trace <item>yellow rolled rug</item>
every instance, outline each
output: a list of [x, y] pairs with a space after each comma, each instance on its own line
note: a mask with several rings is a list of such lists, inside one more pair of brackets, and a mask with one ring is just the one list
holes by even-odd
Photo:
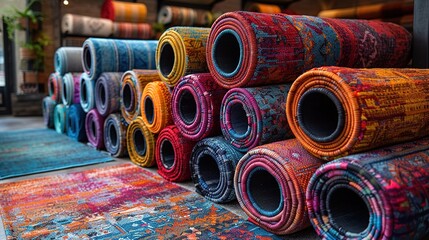
[[172, 112], [171, 107], [171, 93], [169, 89], [165, 83], [161, 81], [155, 81], [147, 84], [145, 88], [141, 97], [141, 114], [143, 121], [149, 130], [153, 133], [158, 133], [165, 127], [169, 125], [173, 124]]
[[132, 162], [140, 166], [145, 167], [150, 167], [156, 164], [155, 157], [155, 146], [156, 140], [155, 136], [151, 133], [145, 125], [141, 117], [137, 117], [128, 127], [126, 137], [128, 153], [130, 158]]

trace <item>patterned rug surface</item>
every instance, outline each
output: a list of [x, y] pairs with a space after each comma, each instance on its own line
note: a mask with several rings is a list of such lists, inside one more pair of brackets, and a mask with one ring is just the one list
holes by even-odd
[[197, 194], [189, 191], [173, 183], [167, 182], [157, 175], [134, 165], [127, 163], [118, 165], [78, 172], [20, 181], [0, 185], [0, 208], [6, 233], [8, 239], [31, 239], [35, 238], [52, 239], [141, 239], [154, 238], [173, 239], [273, 239], [277, 237], [205, 199]]
[[33, 130], [25, 130], [0, 132], [0, 179], [50, 171], [105, 162], [114, 160], [109, 155], [95, 150], [85, 144], [74, 141], [65, 135], [59, 134], [55, 131], [51, 129], [35, 129]]

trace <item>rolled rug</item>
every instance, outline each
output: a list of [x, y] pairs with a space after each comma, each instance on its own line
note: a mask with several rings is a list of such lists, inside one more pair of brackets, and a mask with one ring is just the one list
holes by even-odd
[[146, 85], [151, 82], [156, 81], [160, 81], [159, 73], [155, 70], [141, 70], [136, 69], [125, 72], [122, 77], [122, 82], [120, 94], [121, 102], [121, 112], [124, 119], [128, 124], [132, 121], [136, 119], [140, 114], [140, 108], [141, 96]]
[[120, 102], [121, 80], [123, 73], [119, 72], [106, 72], [102, 73], [95, 83], [95, 92], [94, 90], [95, 105], [98, 111], [101, 115], [105, 117], [110, 114], [116, 112], [120, 111]]
[[305, 193], [310, 177], [323, 162], [308, 153], [300, 144], [296, 139], [290, 139], [259, 146], [251, 150], [242, 157], [237, 165], [234, 181], [235, 190], [239, 204], [243, 210], [249, 217], [249, 221], [271, 232], [278, 234], [290, 234], [298, 231], [310, 226], [305, 199]]
[[199, 73], [208, 72], [206, 60], [206, 46], [207, 38], [211, 28], [183, 27], [173, 27], [166, 30], [160, 37], [156, 52], [156, 67], [160, 74], [161, 80], [166, 82], [171, 88], [177, 84], [181, 77], [193, 73]]
[[429, 134], [429, 104], [427, 100], [429, 96], [429, 84], [428, 80], [429, 69], [356, 69], [335, 67], [322, 67], [304, 73], [294, 82], [289, 92], [286, 104], [286, 114], [289, 125], [294, 135], [312, 155], [329, 160], [354, 153], [364, 151], [382, 146], [420, 138]]
[[282, 11], [280, 7], [280, 6], [272, 4], [257, 3], [253, 2], [253, 3], [246, 4], [245, 9], [245, 11], [255, 12], [264, 13], [274, 14], [277, 13], [281, 13]]
[[123, 157], [128, 155], [127, 149], [127, 145], [126, 134], [127, 128], [124, 123], [120, 114], [118, 113], [113, 113], [108, 115], [104, 123], [104, 142], [106, 150], [114, 157]]
[[58, 104], [55, 106], [54, 113], [54, 128], [56, 132], [61, 133], [68, 133], [66, 132], [67, 124], [67, 111], [68, 111], [66, 106], [62, 104]]
[[220, 123], [222, 132], [224, 137], [233, 147], [242, 152], [246, 152], [251, 149], [259, 145], [294, 137], [287, 122], [284, 103], [286, 102], [287, 95], [291, 85], [286, 83], [285, 85], [274, 85], [250, 88], [235, 88], [228, 91], [225, 95], [222, 101], [220, 111]]
[[141, 97], [141, 101], [140, 105], [141, 115], [146, 127], [153, 133], [158, 133], [165, 127], [174, 123], [171, 114], [171, 93], [169, 89], [165, 83], [160, 81], [156, 81], [148, 83], [145, 87]]
[[92, 37], [108, 37], [112, 35], [113, 23], [112, 21], [108, 19], [92, 17], [73, 14], [64, 14], [63, 18], [62, 16], [61, 30], [63, 34], [72, 35], [78, 35]]
[[63, 83], [62, 76], [55, 72], [53, 73], [51, 73], [48, 79], [48, 92], [52, 99], [58, 103], [62, 101], [62, 95], [61, 97]]
[[155, 147], [156, 139], [153, 133], [151, 133], [145, 125], [141, 117], [137, 117], [136, 119], [132, 121], [128, 127], [126, 137], [128, 153], [130, 158], [132, 162], [140, 166], [145, 167], [151, 167], [156, 164], [155, 157]]
[[42, 110], [44, 122], [44, 125], [48, 128], [54, 128], [54, 111], [56, 104], [56, 102], [49, 96], [47, 96], [43, 98], [42, 106]]
[[155, 158], [158, 168], [158, 172], [163, 178], [173, 182], [180, 182], [191, 179], [190, 166], [190, 161], [193, 148], [196, 142], [185, 139], [175, 125], [171, 125], [164, 128], [160, 133], [157, 139], [155, 149]]
[[221, 134], [219, 118], [220, 108], [223, 97], [227, 91], [227, 90], [217, 85], [210, 73], [198, 73], [196, 74], [191, 74], [183, 77], [180, 82], [176, 85], [172, 94], [172, 115], [174, 122], [184, 137], [193, 141], [198, 141], [207, 137], [216, 136]]
[[226, 88], [278, 84], [292, 81], [302, 73], [314, 67], [327, 66], [366, 67], [403, 67], [407, 65], [410, 59], [411, 39], [410, 33], [402, 27], [394, 24], [377, 21], [332, 19], [325, 19], [309, 16], [244, 12], [239, 11], [224, 14], [216, 20], [211, 29], [207, 43], [206, 54], [208, 67], [216, 82]]
[[311, 179], [307, 189], [306, 198], [310, 220], [318, 235], [324, 239], [427, 239], [429, 232], [427, 225], [429, 218], [429, 197], [428, 193], [429, 173], [429, 139], [425, 138], [417, 141], [394, 145], [360, 154], [348, 156], [326, 164], [319, 168]]
[[116, 22], [123, 22], [142, 23], [146, 21], [147, 15], [147, 8], [144, 3], [126, 2], [119, 1], [105, 0], [102, 6], [101, 11], [101, 17], [109, 19]]
[[62, 103], [67, 106], [76, 103], [80, 104], [80, 89], [81, 73], [66, 73], [63, 77], [62, 98]]
[[87, 138], [89, 143], [97, 149], [104, 149], [104, 124], [105, 118], [101, 115], [98, 113], [97, 109], [92, 109], [86, 114], [85, 125], [85, 129]]
[[168, 26], [195, 26], [210, 27], [213, 21], [213, 14], [209, 11], [203, 10], [199, 10], [190, 8], [174, 6], [162, 6], [158, 14], [158, 23]]
[[193, 149], [190, 162], [191, 172], [191, 176], [196, 188], [197, 192], [206, 198], [217, 203], [225, 203], [236, 199], [233, 182], [236, 165], [243, 155], [243, 154], [236, 150], [220, 136], [216, 136], [218, 137], [206, 138], [198, 142]]
[[91, 109], [95, 108], [95, 95], [94, 91], [95, 85], [95, 81], [90, 79], [86, 73], [82, 73], [84, 74], [81, 74], [80, 83], [80, 103], [82, 107], [85, 112], [89, 112]]
[[67, 135], [71, 138], [77, 141], [81, 142], [85, 142], [87, 141], [87, 137], [85, 129], [85, 124], [86, 112], [81, 108], [83, 107], [79, 104], [72, 104], [68, 109], [67, 114], [66, 127]]
[[54, 67], [56, 72], [63, 76], [65, 74], [71, 72], [83, 72], [82, 63], [82, 56], [81, 56], [83, 51], [82, 47], [61, 47], [56, 50], [54, 57]]
[[136, 23], [118, 22], [114, 22], [113, 25], [113, 37], [120, 38], [142, 39], [150, 39], [154, 36], [152, 28], [152, 25], [147, 23]]
[[155, 53], [158, 41], [152, 40], [125, 40], [111, 39], [89, 38], [84, 42], [83, 47], [82, 62], [84, 71], [88, 74], [89, 78], [95, 80], [104, 72], [124, 72], [133, 69], [156, 69], [155, 60]]

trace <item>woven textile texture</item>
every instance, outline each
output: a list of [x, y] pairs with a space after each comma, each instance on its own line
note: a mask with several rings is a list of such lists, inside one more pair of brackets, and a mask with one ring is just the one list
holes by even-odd
[[56, 104], [56, 102], [49, 96], [47, 96], [43, 98], [42, 105], [42, 109], [44, 124], [47, 128], [54, 128], [54, 112]]
[[63, 82], [62, 77], [59, 73], [53, 72], [55, 73], [51, 73], [48, 79], [48, 90], [49, 96], [51, 96], [53, 100], [57, 102], [58, 103], [62, 101], [62, 95], [61, 97]]
[[216, 136], [218, 137], [206, 138], [198, 142], [193, 149], [190, 162], [191, 172], [191, 177], [198, 193], [210, 200], [217, 203], [225, 203], [236, 199], [233, 182], [236, 165], [243, 155], [243, 154], [236, 150], [220, 136]]
[[137, 117], [136, 119], [131, 122], [127, 129], [126, 137], [128, 153], [130, 158], [132, 162], [140, 166], [145, 167], [151, 167], [156, 164], [155, 157], [155, 152], [156, 136], [148, 130], [144, 123], [143, 119], [141, 117]]
[[81, 56], [83, 51], [82, 47], [61, 47], [56, 50], [54, 57], [54, 67], [56, 72], [63, 76], [65, 74], [69, 72], [83, 72], [82, 63], [82, 58]]
[[188, 180], [191, 178], [190, 167], [190, 162], [192, 150], [196, 143], [185, 138], [184, 138], [178, 129], [175, 125], [171, 125], [166, 127], [162, 130], [158, 136], [156, 143], [155, 150], [155, 159], [157, 164], [158, 170], [159, 175], [165, 179], [172, 182], [180, 182]]
[[121, 113], [125, 120], [129, 124], [139, 116], [141, 112], [140, 109], [141, 96], [146, 85], [151, 82], [160, 80], [159, 73], [155, 70], [139, 70], [136, 69], [125, 72], [122, 78], [122, 82], [120, 95], [121, 99]]
[[412, 14], [414, 7], [413, 0], [402, 0], [404, 1], [388, 2], [380, 3], [376, 4], [364, 5], [347, 8], [335, 9], [323, 10], [318, 13], [318, 17], [337, 18], [343, 18], [372, 19], [387, 18], [396, 17], [408, 14]]
[[293, 137], [292, 133], [287, 123], [285, 111], [285, 103], [290, 86], [291, 85], [274, 85], [250, 88], [235, 88], [228, 91], [223, 98], [220, 111], [220, 122], [223, 135], [228, 142], [239, 151], [245, 152], [259, 145], [271, 142], [282, 140]]
[[85, 127], [86, 112], [82, 109], [81, 105], [77, 104], [73, 104], [68, 108], [66, 116], [67, 117], [66, 122], [66, 127], [67, 135], [71, 138], [76, 141], [83, 142], [87, 142], [87, 137]]
[[281, 239], [262, 229], [198, 195], [175, 184], [167, 182], [157, 175], [129, 163], [119, 165], [73, 173], [64, 174], [9, 183], [0, 185], [0, 194], [4, 197], [0, 199], [1, 211], [8, 239], [29, 239], [33, 238], [54, 239], [201, 239]]
[[147, 17], [147, 6], [143, 3], [127, 2], [119, 1], [105, 0], [102, 6], [101, 11], [101, 17], [109, 19], [116, 22], [122, 22], [141, 23], [145, 22]]
[[62, 103], [67, 106], [76, 103], [80, 103], [80, 87], [81, 73], [66, 73], [63, 77], [63, 84], [61, 98], [62, 96]]
[[429, 178], [429, 138], [391, 146], [355, 155], [345, 157], [326, 164], [319, 168], [313, 176], [308, 187], [306, 196], [310, 220], [319, 236], [325, 239], [344, 239], [348, 238], [363, 239], [426, 239], [429, 235]]
[[208, 72], [206, 61], [206, 46], [207, 38], [211, 28], [185, 27], [173, 27], [166, 30], [160, 37], [156, 52], [156, 67], [160, 74], [161, 80], [167, 83], [171, 87], [176, 86], [181, 77], [193, 73]]
[[142, 39], [151, 39], [154, 35], [152, 27], [152, 25], [147, 23], [138, 23], [118, 22], [114, 22], [113, 25], [113, 37], [118, 38]]
[[165, 127], [174, 123], [171, 114], [171, 93], [169, 87], [162, 81], [149, 82], [145, 87], [141, 97], [140, 109], [142, 118], [144, 123], [150, 132], [154, 133], [158, 133]]
[[95, 83], [95, 105], [98, 111], [101, 115], [105, 117], [111, 113], [119, 112], [120, 108], [120, 101], [121, 79], [124, 73], [118, 72], [106, 72], [102, 73]]
[[210, 27], [214, 19], [212, 14], [210, 11], [190, 8], [174, 6], [162, 6], [158, 14], [158, 23], [168, 26], [191, 26]]
[[62, 104], [58, 104], [55, 106], [54, 113], [54, 128], [57, 133], [66, 133], [67, 121], [67, 111], [68, 111], [66, 106]]
[[174, 122], [184, 137], [191, 140], [196, 141], [202, 140], [203, 138], [220, 135], [221, 134], [219, 118], [220, 120], [220, 108], [223, 97], [227, 91], [216, 83], [210, 73], [197, 73], [184, 76], [175, 87], [172, 94], [172, 114]]
[[261, 3], [251, 2], [245, 5], [245, 11], [255, 12], [264, 13], [274, 14], [277, 13], [281, 13], [282, 11], [280, 7], [280, 6], [272, 4], [267, 4]]
[[323, 162], [308, 153], [300, 144], [296, 139], [290, 139], [259, 146], [251, 150], [243, 156], [237, 165], [236, 172], [234, 179], [235, 190], [239, 204], [248, 216], [250, 221], [258, 225], [271, 232], [278, 234], [290, 234], [302, 230], [310, 225], [308, 218], [305, 200], [305, 192], [310, 179], [312, 175]]
[[103, 134], [104, 138], [104, 142], [106, 150], [114, 157], [123, 157], [128, 155], [127, 148], [126, 134], [127, 128], [124, 123], [123, 119], [119, 113], [109, 114], [105, 120], [104, 125], [104, 132]]
[[80, 86], [79, 95], [80, 99], [80, 103], [82, 107], [85, 112], [89, 112], [91, 109], [95, 108], [95, 80], [91, 80], [86, 73], [82, 73], [84, 74], [81, 74], [79, 88]]
[[428, 82], [429, 70], [425, 69], [355, 69], [336, 67], [324, 67], [309, 71], [298, 78], [291, 87], [286, 104], [287, 119], [293, 133], [306, 149], [316, 156], [328, 160], [353, 153], [359, 152], [386, 145], [417, 139], [429, 134], [429, 80]]
[[112, 35], [113, 26], [113, 22], [111, 20], [107, 19], [92, 17], [73, 14], [66, 13], [62, 18], [61, 28], [62, 34], [73, 35], [93, 37], [108, 37]]
[[[0, 179], [44, 172], [104, 162], [114, 160], [109, 156], [94, 150], [84, 144], [72, 141], [69, 137], [58, 133], [51, 129], [33, 129], [29, 130], [9, 131], [0, 133]], [[18, 188], [22, 193], [27, 192], [28, 188]], [[5, 199], [5, 193], [1, 192], [1, 199]]]
[[105, 117], [104, 117], [98, 113], [97, 109], [92, 109], [86, 114], [85, 125], [85, 129], [87, 138], [89, 143], [97, 149], [104, 149], [104, 125]]
[[89, 78], [95, 80], [104, 72], [124, 72], [133, 69], [156, 69], [155, 60], [155, 54], [158, 41], [152, 40], [126, 40], [112, 39], [88, 38], [83, 45], [83, 51], [82, 58], [84, 71], [88, 74]]
[[239, 11], [224, 14], [216, 20], [211, 29], [207, 43], [207, 63], [211, 74], [220, 85], [229, 88], [247, 86], [267, 85], [292, 81], [302, 73], [314, 67], [327, 66], [364, 67], [403, 67], [410, 61], [411, 35], [405, 28], [394, 24], [377, 21], [357, 20], [325, 19], [309, 16], [244, 12]]

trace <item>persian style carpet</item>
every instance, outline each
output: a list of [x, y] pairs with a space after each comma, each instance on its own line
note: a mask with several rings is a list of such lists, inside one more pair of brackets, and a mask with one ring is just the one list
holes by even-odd
[[34, 130], [14, 131], [0, 132], [0, 179], [55, 170], [98, 163], [105, 162], [114, 160], [109, 156], [97, 151], [86, 145], [72, 140], [65, 135], [59, 134], [55, 131], [50, 129], [38, 129]]
[[326, 239], [429, 239], [429, 138], [417, 141], [404, 143], [383, 148], [360, 154], [347, 156], [326, 164], [317, 170], [311, 179], [307, 189], [306, 198], [310, 220], [320, 237]]
[[429, 69], [355, 69], [339, 67], [323, 67], [308, 71], [300, 76], [292, 85], [286, 103], [286, 113], [290, 128], [296, 137], [309, 152], [318, 157], [329, 160], [353, 153], [360, 152], [378, 147], [420, 138], [429, 134]]
[[123, 164], [104, 168], [27, 180], [0, 185], [0, 197], [1, 213], [8, 239], [31, 239], [35, 238], [58, 239], [184, 239], [280, 239], [273, 235], [196, 194], [164, 180], [157, 175], [131, 164]]

